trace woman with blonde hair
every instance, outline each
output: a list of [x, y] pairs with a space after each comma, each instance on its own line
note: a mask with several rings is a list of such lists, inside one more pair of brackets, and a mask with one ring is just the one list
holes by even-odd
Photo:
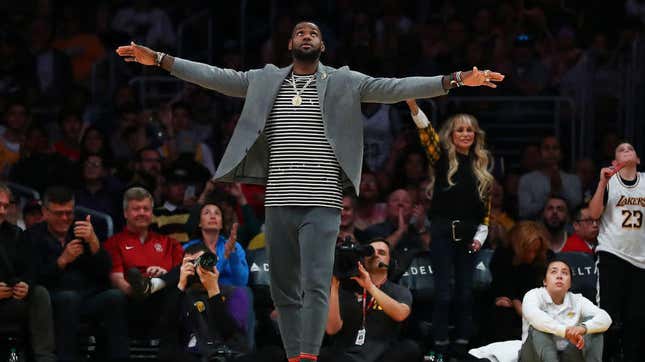
[[[490, 197], [493, 177], [488, 170], [490, 156], [485, 147], [485, 135], [474, 116], [466, 114], [458, 114], [446, 119], [438, 134], [434, 129], [423, 112], [419, 109], [414, 99], [407, 102], [419, 131], [421, 142], [425, 149], [430, 163], [430, 188], [433, 194], [432, 207], [429, 211], [429, 216], [432, 221], [430, 248], [436, 288], [433, 318], [434, 353], [436, 360], [447, 359], [450, 346], [448, 331], [448, 325], [451, 318], [451, 309], [455, 314], [456, 338], [453, 344], [453, 353], [457, 357], [465, 355], [472, 332], [472, 281], [475, 256], [487, 238], [490, 209]], [[451, 295], [450, 281], [452, 274], [455, 278], [454, 299]], [[451, 308], [454, 303], [457, 309]]]
[[509, 246], [499, 246], [494, 253], [490, 265], [491, 274], [493, 279], [491, 289], [495, 305], [493, 316], [496, 327], [492, 337], [494, 341], [501, 341], [521, 338], [522, 328], [522, 300], [525, 293], [532, 289], [540, 286], [544, 274], [543, 272], [547, 257], [552, 254], [549, 245], [550, 236], [548, 231], [542, 224], [532, 221], [523, 221], [516, 224], [509, 232]]

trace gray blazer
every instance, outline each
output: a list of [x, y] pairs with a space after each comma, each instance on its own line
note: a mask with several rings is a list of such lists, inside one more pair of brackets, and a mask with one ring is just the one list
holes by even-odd
[[[229, 96], [247, 98], [234, 132], [215, 174], [215, 179], [227, 182], [238, 181], [246, 183], [265, 184], [268, 166], [268, 144], [264, 132], [265, 124], [283, 80], [290, 73], [292, 65], [282, 69], [270, 64], [261, 69], [242, 71], [221, 68], [178, 58], [176, 58], [170, 73], [179, 78]], [[344, 173], [344, 187], [353, 186], [358, 194], [363, 158], [363, 129], [360, 102], [375, 103], [395, 103], [408, 99], [429, 98], [443, 95], [447, 93], [442, 86], [441, 77], [375, 78], [350, 70], [347, 66], [337, 69], [325, 66], [320, 63], [317, 72], [317, 89], [327, 138]]]

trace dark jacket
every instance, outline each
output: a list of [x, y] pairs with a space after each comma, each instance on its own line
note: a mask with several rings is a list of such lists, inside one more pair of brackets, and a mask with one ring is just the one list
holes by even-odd
[[12, 284], [19, 281], [23, 281], [29, 284], [32, 278], [29, 272], [28, 264], [29, 256], [28, 251], [21, 242], [22, 232], [20, 228], [4, 220], [0, 225], [0, 281], [5, 283]]
[[[165, 309], [163, 313], [165, 325], [163, 341], [169, 348], [164, 352], [171, 355], [164, 355], [162, 360], [189, 360], [185, 348], [190, 333], [197, 333], [198, 338], [208, 338], [214, 342], [213, 350], [199, 352], [212, 356], [214, 349], [218, 346], [223, 344], [232, 350], [238, 353], [246, 351], [246, 338], [244, 330], [240, 327], [229, 311], [226, 302], [226, 297], [221, 293], [209, 299], [205, 291], [198, 292], [188, 289], [184, 293], [174, 286], [166, 289]], [[198, 300], [204, 303], [204, 319], [200, 318], [200, 314], [193, 306], [197, 306]], [[197, 329], [189, 331], [185, 328], [189, 326]], [[202, 320], [197, 323], [194, 318]]]
[[[24, 233], [24, 241], [31, 249], [31, 262], [36, 281], [50, 291], [69, 290], [79, 291], [84, 295], [91, 295], [109, 288], [109, 275], [111, 268], [111, 261], [108, 253], [102, 247], [96, 254], [92, 255], [88, 245], [86, 243], [84, 253], [62, 270], [57, 266], [57, 259], [63, 253], [64, 245], [49, 232], [46, 221], [33, 226]], [[72, 240], [72, 236], [70, 234], [65, 240], [65, 244]]]

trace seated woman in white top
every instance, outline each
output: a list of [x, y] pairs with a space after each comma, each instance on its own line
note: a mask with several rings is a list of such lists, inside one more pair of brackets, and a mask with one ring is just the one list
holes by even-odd
[[571, 281], [571, 268], [566, 262], [556, 259], [548, 263], [544, 280], [544, 287], [533, 289], [525, 294], [522, 305], [523, 323], [522, 347], [519, 354], [520, 362], [545, 361], [602, 361], [602, 333], [608, 329], [612, 322], [608, 313], [598, 307], [580, 294], [570, 293]]

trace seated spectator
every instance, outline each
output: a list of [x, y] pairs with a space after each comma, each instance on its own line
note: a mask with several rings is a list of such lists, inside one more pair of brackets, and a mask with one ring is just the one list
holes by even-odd
[[358, 229], [355, 225], [355, 212], [357, 200], [353, 194], [346, 193], [343, 198], [342, 202], [342, 206], [340, 226], [339, 239], [344, 241], [348, 237], [354, 242], [367, 242], [368, 240], [367, 236], [364, 230]]
[[425, 153], [424, 149], [416, 145], [406, 147], [403, 151], [403, 153], [396, 156], [399, 158], [393, 174], [398, 176], [392, 179], [392, 189], [402, 188], [408, 190], [409, 192], [416, 191], [419, 184], [428, 178], [428, 171], [429, 163]]
[[542, 287], [533, 289], [526, 293], [522, 301], [523, 322], [522, 347], [518, 358], [523, 362], [544, 361], [602, 361], [603, 339], [602, 333], [608, 329], [612, 322], [608, 313], [597, 306], [580, 294], [576, 294], [569, 292], [571, 285], [571, 267], [566, 263], [557, 259], [548, 263]]
[[36, 125], [33, 125], [27, 130], [23, 144], [21, 146], [21, 158], [12, 168], [9, 175], [9, 180], [34, 189], [42, 194], [54, 179], [58, 184], [73, 185], [77, 182], [75, 170], [72, 163], [64, 157], [54, 152], [49, 142], [49, 137], [44, 127]]
[[221, 285], [240, 286], [246, 286], [248, 282], [249, 268], [247, 264], [245, 251], [240, 244], [236, 242], [238, 224], [233, 224], [228, 241], [221, 233], [223, 226], [222, 212], [218, 204], [208, 202], [200, 208], [200, 220], [195, 233], [197, 237], [184, 245], [184, 250], [201, 245], [207, 250], [217, 255], [218, 259], [217, 268]]
[[533, 144], [527, 144], [522, 150], [520, 156], [520, 169], [522, 173], [526, 173], [538, 170], [540, 169], [542, 161], [541, 158], [541, 154], [539, 145]]
[[107, 162], [101, 154], [84, 154], [81, 159], [82, 179], [82, 186], [76, 191], [75, 196], [76, 204], [82, 206], [105, 213], [111, 216], [116, 230], [120, 230], [123, 226], [123, 214], [118, 200], [124, 188], [122, 184], [114, 177], [109, 175]]
[[31, 62], [31, 71], [35, 74], [38, 79], [35, 97], [38, 106], [45, 107], [63, 104], [69, 94], [72, 87], [73, 80], [71, 63], [69, 58], [65, 53], [53, 48], [52, 44], [54, 27], [51, 21], [45, 17], [36, 17], [30, 25], [30, 42], [25, 46], [29, 47], [34, 57], [33, 62]]
[[522, 298], [527, 291], [538, 286], [542, 277], [543, 268], [549, 248], [549, 233], [542, 225], [532, 221], [522, 221], [515, 225], [509, 234], [509, 247], [499, 245], [493, 255], [490, 265], [492, 280], [491, 290], [495, 299], [495, 306], [493, 320], [496, 326], [493, 337], [494, 341], [500, 341], [520, 338], [521, 334]]
[[21, 239], [22, 233], [18, 227], [9, 223], [6, 219], [7, 211], [12, 196], [9, 188], [5, 184], [0, 184], [0, 316], [3, 326], [7, 326], [13, 323], [20, 325], [27, 324], [29, 335], [30, 348], [36, 362], [52, 362], [57, 360], [54, 354], [54, 336], [51, 305], [49, 293], [41, 286], [32, 283], [29, 263], [30, 257], [28, 249]]
[[491, 191], [491, 223], [496, 223], [500, 225], [506, 233], [511, 230], [515, 223], [510, 213], [505, 210], [504, 204], [504, 200], [505, 196], [503, 187], [498, 181], [494, 181]]
[[597, 244], [597, 237], [599, 233], [599, 219], [592, 219], [588, 208], [580, 208], [575, 214], [573, 225], [574, 233], [568, 237], [564, 245], [561, 250], [561, 252], [583, 252], [593, 255], [595, 247]]
[[22, 212], [22, 218], [24, 225], [24, 229], [27, 229], [34, 225], [43, 221], [43, 217], [42, 208], [38, 200], [30, 200], [25, 203]]
[[387, 207], [385, 203], [379, 202], [380, 195], [380, 191], [376, 176], [374, 173], [364, 170], [361, 175], [360, 190], [360, 195], [357, 203], [355, 225], [359, 229], [364, 230], [370, 226], [385, 221]]
[[7, 103], [3, 123], [5, 126], [3, 131], [0, 135], [0, 176], [4, 178], [8, 175], [10, 168], [20, 159], [20, 148], [24, 138], [30, 119], [30, 115], [29, 110], [25, 103], [18, 101]]
[[209, 146], [203, 142], [209, 135], [200, 133], [198, 129], [192, 125], [192, 112], [190, 107], [187, 103], [181, 102], [172, 104], [170, 112], [162, 113], [162, 121], [166, 128], [167, 136], [165, 141], [161, 148], [161, 152], [164, 158], [171, 161], [175, 161], [180, 155], [186, 154], [190, 155], [192, 159], [200, 164], [208, 170], [211, 176], [215, 174], [215, 166], [212, 152]]
[[[163, 315], [167, 318], [168, 324], [164, 329], [167, 333], [162, 340], [162, 347], [159, 358], [164, 361], [192, 361], [213, 360], [217, 357], [230, 357], [216, 351], [224, 346], [237, 354], [247, 350], [245, 327], [237, 321], [229, 310], [227, 300], [231, 295], [225, 296], [221, 287], [219, 279], [221, 275], [215, 266], [211, 271], [195, 263], [197, 259], [204, 254], [206, 245], [202, 243], [188, 247], [180, 269], [179, 281], [177, 285], [168, 288], [166, 303]], [[227, 361], [238, 360], [226, 358]]]
[[281, 347], [273, 346], [258, 347], [255, 353], [247, 353], [249, 332], [246, 328], [250, 301], [244, 289], [227, 287], [220, 283], [220, 274], [216, 267], [211, 271], [196, 265], [195, 260], [207, 251], [204, 243], [188, 246], [183, 263], [179, 267], [179, 283], [168, 291], [163, 315], [165, 324], [159, 355], [161, 361], [203, 361], [208, 356], [211, 361], [252, 362], [270, 362], [287, 360]]
[[[388, 269], [384, 265], [391, 264], [390, 247], [387, 241], [380, 239], [369, 244], [375, 249], [374, 255], [366, 258], [358, 265], [359, 275], [352, 280], [340, 281], [333, 276], [329, 302], [329, 308], [326, 333], [333, 336], [332, 346], [322, 350], [318, 360], [322, 362], [331, 361], [414, 361], [421, 359], [421, 351], [415, 342], [399, 340], [402, 325], [411, 313], [412, 295], [408, 289], [388, 280]], [[353, 292], [340, 283], [357, 283], [362, 290], [362, 294]]]
[[511, 216], [504, 207], [504, 191], [501, 185], [498, 181], [494, 181], [491, 190], [491, 205], [490, 222], [488, 239], [489, 243], [486, 243], [489, 247], [494, 248], [498, 245], [502, 244], [506, 244], [507, 238], [507, 234], [515, 224], [515, 222]]
[[[222, 228], [221, 232], [224, 234], [230, 234], [232, 225], [238, 222], [239, 226], [237, 232], [237, 241], [245, 250], [253, 239], [261, 232], [262, 223], [258, 218], [253, 208], [248, 202], [245, 194], [240, 183], [228, 183], [220, 189], [217, 189], [217, 183], [212, 180], [207, 181], [203, 191], [197, 200], [197, 205], [202, 205], [208, 202], [214, 202], [218, 204], [222, 213]], [[191, 213], [191, 217], [188, 223], [188, 230], [193, 229], [198, 222], [199, 217], [194, 207]]]
[[183, 250], [180, 244], [174, 239], [149, 231], [152, 220], [153, 201], [150, 193], [141, 187], [135, 187], [127, 190], [123, 197], [123, 206], [126, 225], [123, 231], [113, 236], [105, 242], [104, 247], [111, 256], [112, 266], [110, 277], [113, 286], [132, 298], [135, 303], [130, 305], [130, 321], [136, 324], [143, 323], [150, 326], [150, 321], [157, 320], [160, 315], [164, 296], [158, 291], [163, 291], [166, 284], [173, 285], [177, 283], [177, 275], [167, 273], [182, 262]]
[[368, 239], [381, 238], [385, 238], [390, 244], [394, 250], [400, 251], [404, 251], [412, 249], [428, 249], [430, 240], [429, 232], [425, 227], [425, 218], [417, 216], [415, 224], [410, 224], [413, 212], [412, 200], [407, 190], [399, 189], [392, 192], [388, 198], [387, 207], [387, 217], [384, 222], [374, 225], [365, 230]]
[[137, 151], [136, 157], [132, 169], [133, 173], [128, 185], [132, 187], [136, 186], [143, 187], [151, 192], [154, 197], [154, 201], [161, 201], [162, 197], [162, 187], [164, 180], [162, 173], [162, 160], [161, 155], [157, 149], [150, 147], [146, 147]]
[[64, 110], [59, 117], [59, 125], [62, 135], [62, 139], [53, 145], [55, 152], [65, 157], [69, 160], [75, 162], [80, 159], [80, 139], [83, 123], [80, 112], [73, 110]]
[[130, 101], [120, 106], [116, 112], [114, 124], [107, 132], [109, 132], [110, 149], [116, 160], [127, 160], [132, 159], [134, 155], [129, 147], [126, 139], [125, 138], [127, 129], [133, 127], [145, 135], [146, 131], [145, 127], [136, 127], [140, 124], [139, 117], [140, 107], [136, 104]]
[[562, 157], [559, 140], [554, 136], [548, 136], [543, 138], [540, 146], [540, 150], [542, 159], [542, 166], [540, 170], [533, 171], [523, 175], [520, 179], [518, 192], [519, 200], [519, 215], [521, 219], [534, 219], [538, 216], [540, 211], [547, 201], [550, 195], [556, 195], [565, 200], [569, 209], [574, 209], [579, 206], [582, 200], [582, 193], [580, 180], [577, 175], [566, 173], [560, 169], [560, 164]]
[[80, 145], [80, 149], [81, 157], [88, 154], [98, 154], [104, 157], [104, 161], [112, 161], [112, 153], [105, 135], [100, 129], [95, 126], [91, 126], [86, 128], [81, 138]]
[[100, 325], [106, 338], [107, 356], [110, 361], [126, 361], [129, 354], [127, 327], [125, 312], [126, 298], [119, 290], [111, 289], [109, 283], [110, 261], [109, 254], [100, 247], [100, 243], [93, 229], [90, 217], [74, 222], [74, 202], [73, 192], [65, 187], [53, 186], [46, 191], [43, 201], [44, 222], [35, 225], [25, 232], [24, 241], [33, 250], [30, 259], [38, 282], [46, 287], [51, 295], [56, 336], [56, 351], [59, 361], [77, 361], [79, 357], [79, 343], [78, 334], [81, 321], [87, 319]]
[[568, 237], [567, 229], [569, 218], [569, 213], [566, 201], [558, 196], [551, 196], [545, 204], [541, 218], [544, 225], [550, 233], [550, 249], [555, 253], [560, 252], [564, 245]]
[[155, 232], [172, 238], [183, 244], [189, 241], [189, 236], [185, 225], [189, 219], [190, 213], [187, 207], [185, 207], [186, 199], [186, 192], [188, 185], [189, 171], [185, 168], [181, 166], [175, 165], [165, 174], [165, 182], [162, 187], [162, 191], [164, 203], [153, 210], [153, 220], [152, 227]]

